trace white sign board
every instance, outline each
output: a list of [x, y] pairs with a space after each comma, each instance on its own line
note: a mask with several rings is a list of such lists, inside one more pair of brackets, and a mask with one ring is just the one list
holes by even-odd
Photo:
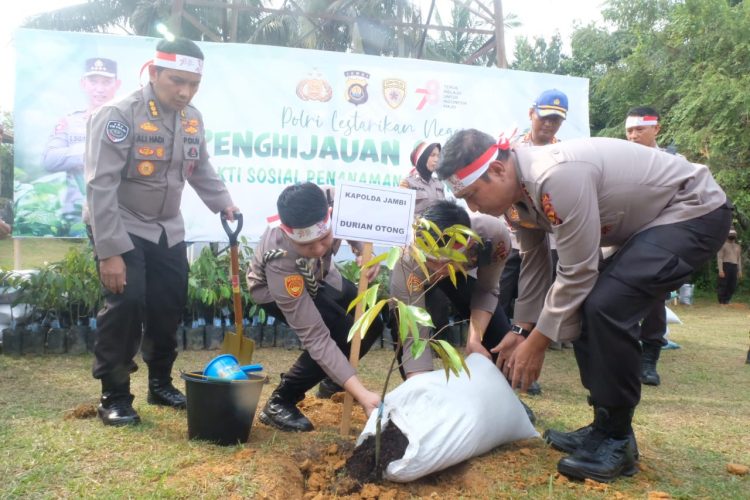
[[410, 243], [415, 204], [415, 191], [410, 189], [375, 186], [362, 184], [341, 183], [337, 186], [333, 217], [333, 233], [335, 238], [375, 243], [388, 246], [404, 246]]

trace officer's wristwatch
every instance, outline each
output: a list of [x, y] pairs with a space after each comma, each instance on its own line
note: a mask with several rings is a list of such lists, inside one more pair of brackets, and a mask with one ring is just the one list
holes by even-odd
[[516, 334], [526, 338], [531, 334], [531, 331], [523, 328], [519, 325], [515, 324], [511, 326], [511, 331]]

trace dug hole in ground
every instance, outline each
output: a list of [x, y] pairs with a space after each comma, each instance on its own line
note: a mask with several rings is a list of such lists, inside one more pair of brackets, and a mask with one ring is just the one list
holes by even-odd
[[[490, 360], [476, 353], [465, 358], [470, 374], [463, 372], [457, 377], [453, 375], [447, 380], [443, 369], [411, 378], [386, 395], [381, 426], [381, 461], [384, 479], [396, 482], [409, 482], [485, 453], [498, 446], [518, 440], [539, 437], [520, 401], [502, 374]], [[374, 482], [377, 475], [375, 468], [375, 436], [378, 411], [372, 413], [357, 441], [357, 446], [346, 465], [349, 475], [360, 483]]]

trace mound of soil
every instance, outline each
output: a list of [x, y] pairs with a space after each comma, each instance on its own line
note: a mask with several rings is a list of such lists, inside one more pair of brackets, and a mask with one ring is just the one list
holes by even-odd
[[375, 457], [375, 436], [369, 436], [364, 442], [354, 449], [352, 456], [346, 461], [346, 470], [351, 477], [361, 484], [378, 482], [382, 479], [384, 470], [391, 462], [402, 458], [409, 443], [407, 438], [393, 422], [389, 420], [381, 434], [380, 461], [376, 468]]
[[72, 409], [66, 411], [64, 415], [64, 419], [86, 419], [95, 417], [97, 414], [97, 410], [93, 404], [80, 404]]

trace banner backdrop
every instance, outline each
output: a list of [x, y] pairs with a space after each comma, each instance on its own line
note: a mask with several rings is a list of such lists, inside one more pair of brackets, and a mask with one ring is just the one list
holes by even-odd
[[[244, 215], [243, 235], [254, 242], [264, 230], [266, 217], [275, 213], [275, 200], [285, 185], [306, 181], [332, 185], [344, 181], [394, 187], [412, 168], [408, 157], [417, 140], [444, 143], [456, 129], [476, 128], [492, 134], [528, 129], [528, 111], [533, 99], [545, 89], [556, 88], [567, 94], [571, 107], [558, 135], [561, 139], [588, 136], [588, 79], [415, 60], [244, 44], [199, 43], [206, 59], [201, 87], [193, 103], [204, 115], [208, 149], [213, 163]], [[157, 40], [152, 38], [29, 30], [16, 33], [17, 62], [15, 114], [15, 236], [83, 236], [84, 230], [79, 211], [85, 193], [80, 168], [74, 160], [83, 153], [81, 145], [56, 150], [57, 166], [50, 166], [50, 144], [60, 145], [60, 132], [72, 142], [81, 142], [89, 104], [81, 75], [97, 58], [116, 62], [118, 86], [114, 99], [123, 97], [147, 83], [147, 73], [140, 70], [152, 58]], [[189, 241], [226, 241], [218, 215], [211, 213], [188, 186], [181, 203]]]

